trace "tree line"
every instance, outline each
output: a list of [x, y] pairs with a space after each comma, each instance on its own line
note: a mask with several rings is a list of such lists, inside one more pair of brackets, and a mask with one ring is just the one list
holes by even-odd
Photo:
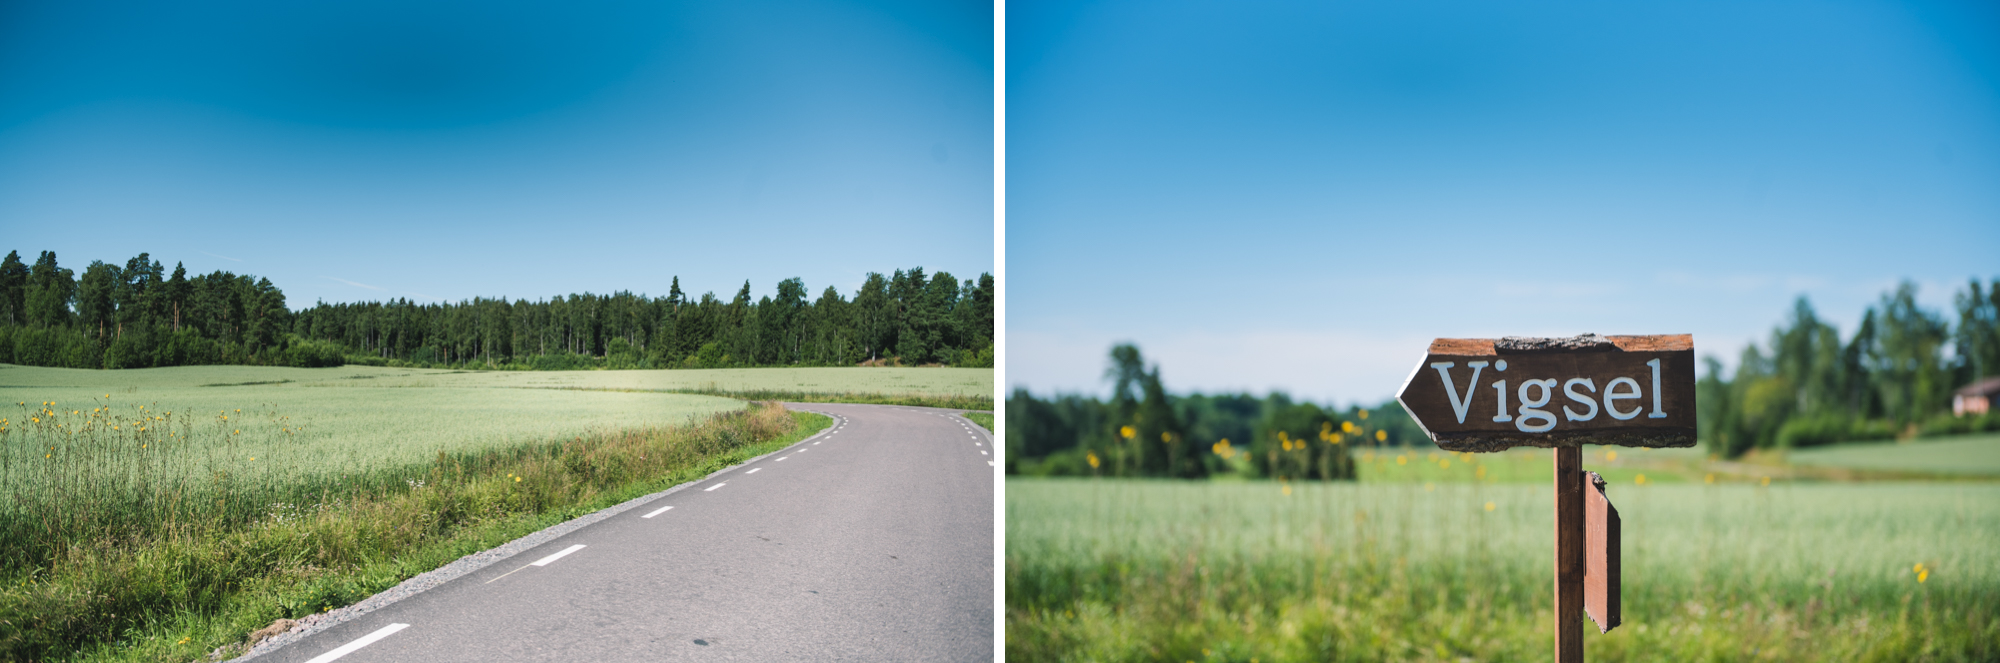
[[1344, 408], [1294, 400], [1280, 391], [1260, 397], [1245, 393], [1174, 395], [1165, 390], [1158, 365], [1148, 366], [1137, 346], [1122, 344], [1112, 347], [1105, 376], [1113, 387], [1109, 400], [1072, 394], [1041, 398], [1018, 388], [1007, 398], [1007, 470], [1008, 474], [1200, 478], [1226, 473], [1283, 480], [1338, 480], [1355, 478], [1354, 462], [1347, 448], [1413, 444], [1428, 439], [1394, 400], [1373, 408]]
[[1904, 281], [1867, 309], [1853, 334], [1843, 338], [1837, 327], [1818, 317], [1807, 298], [1801, 296], [1764, 345], [1753, 343], [1743, 349], [1733, 375], [1726, 373], [1716, 357], [1704, 357], [1704, 375], [1697, 385], [1700, 437], [1716, 452], [1733, 457], [1754, 449], [1794, 448], [1848, 441], [2000, 429], [2000, 416], [1957, 417], [1949, 409], [1954, 389], [2000, 373], [2000, 278], [1985, 286], [1974, 279], [1954, 296], [1955, 321], [1916, 303], [1917, 286]]
[[[1797, 298], [1790, 316], [1774, 330], [1768, 342], [1744, 347], [1733, 375], [1714, 356], [1707, 356], [1697, 390], [1699, 438], [1713, 452], [1735, 458], [1753, 449], [1793, 448], [1847, 441], [2000, 430], [2000, 410], [1980, 416], [1955, 416], [1949, 405], [1957, 387], [2000, 374], [2000, 278], [1985, 286], [1975, 280], [1953, 296], [1956, 321], [1916, 303], [1917, 286], [1904, 282], [1867, 309], [1851, 337], [1817, 316], [1806, 297]], [[1353, 478], [1353, 462], [1347, 450], [1360, 446], [1432, 444], [1422, 430], [1393, 399], [1371, 410], [1295, 401], [1285, 394], [1170, 394], [1163, 386], [1158, 365], [1148, 366], [1134, 345], [1113, 346], [1104, 378], [1114, 386], [1108, 400], [1066, 393], [1042, 398], [1019, 388], [1007, 397], [1007, 473], [1034, 475], [1089, 475], [1200, 478], [1226, 472], [1284, 480]]]
[[424, 367], [540, 369], [595, 368], [697, 368], [879, 364], [993, 366], [995, 284], [989, 273], [961, 282], [945, 271], [928, 274], [921, 268], [869, 274], [851, 299], [829, 285], [813, 300], [801, 279], [780, 281], [774, 294], [752, 300], [749, 281], [730, 299], [685, 294], [675, 276], [665, 298], [622, 291], [607, 295], [583, 293], [532, 301], [478, 298], [454, 303], [418, 303], [407, 300], [316, 305], [296, 311], [288, 309], [283, 292], [267, 279], [221, 271], [191, 277], [180, 263], [169, 273], [145, 252], [119, 265], [94, 260], [80, 276], [59, 265], [53, 252], [43, 251], [31, 267], [12, 251], [0, 263], [0, 363], [81, 368], [120, 368], [212, 364], [324, 366], [346, 363]]

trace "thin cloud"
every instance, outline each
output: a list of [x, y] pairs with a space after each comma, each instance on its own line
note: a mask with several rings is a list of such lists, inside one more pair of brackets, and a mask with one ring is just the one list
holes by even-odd
[[324, 278], [348, 285], [376, 291], [384, 291], [384, 288], [338, 278], [328, 276]]
[[236, 262], [243, 262], [243, 260], [231, 257], [211, 253], [203, 251], [201, 254]]

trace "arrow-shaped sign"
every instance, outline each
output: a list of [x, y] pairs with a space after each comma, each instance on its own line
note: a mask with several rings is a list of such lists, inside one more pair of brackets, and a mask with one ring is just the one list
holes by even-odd
[[1694, 353], [1692, 335], [1604, 336], [1592, 334], [1565, 338], [1436, 339], [1401, 389], [1398, 399], [1438, 445], [1448, 451], [1490, 452], [1517, 446], [1558, 447], [1591, 444], [1649, 447], [1691, 447], [1696, 440]]

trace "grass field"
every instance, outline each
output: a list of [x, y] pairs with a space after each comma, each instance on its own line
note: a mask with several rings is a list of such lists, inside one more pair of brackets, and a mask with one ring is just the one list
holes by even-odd
[[769, 391], [807, 393], [852, 393], [992, 396], [995, 369], [882, 367], [877, 368], [835, 367], [733, 369], [503, 372], [457, 373], [437, 370], [432, 377], [441, 387], [458, 385], [629, 390], [744, 392]]
[[2000, 434], [1987, 433], [1970, 435], [1932, 438], [1920, 438], [1909, 442], [1853, 443], [1794, 451], [1786, 457], [1794, 464], [1869, 470], [1903, 471], [1967, 475], [2000, 475]]
[[[344, 604], [485, 545], [526, 533], [546, 519], [685, 481], [827, 424], [827, 418], [711, 396], [611, 388], [538, 388], [509, 380], [520, 373], [468, 373], [372, 368], [313, 369], [209, 367], [100, 371], [0, 366], [0, 526], [0, 660], [66, 658], [80, 651], [93, 660], [148, 660], [134, 651], [168, 652], [181, 659], [206, 639], [210, 646], [242, 637], [242, 625]], [[187, 632], [181, 640], [161, 641], [160, 632]], [[152, 649], [123, 647], [144, 640]]]
[[[1550, 641], [1551, 494], [1540, 482], [1425, 481], [1404, 479], [1358, 484], [1016, 479], [1007, 482], [1007, 659], [1024, 661], [1546, 660]], [[1628, 484], [1610, 489], [1623, 518], [1625, 627], [1585, 638], [1592, 660], [1993, 660], [2000, 652], [2000, 486], [1987, 484]]]

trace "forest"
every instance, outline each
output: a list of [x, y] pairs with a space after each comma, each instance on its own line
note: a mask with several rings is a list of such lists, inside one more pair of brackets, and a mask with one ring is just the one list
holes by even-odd
[[1279, 391], [1260, 397], [1245, 393], [1173, 395], [1164, 387], [1159, 365], [1148, 365], [1138, 347], [1124, 343], [1111, 348], [1105, 379], [1114, 385], [1109, 400], [1071, 394], [1042, 399], [1018, 388], [1007, 398], [1006, 471], [1010, 474], [1043, 476], [1082, 475], [1200, 478], [1225, 473], [1280, 479], [1353, 479], [1355, 463], [1345, 449], [1428, 443], [1422, 431], [1393, 400], [1372, 408], [1353, 406], [1344, 410], [1296, 400]]
[[[1949, 408], [1954, 389], [2000, 373], [2000, 279], [1984, 287], [1976, 280], [1954, 295], [1955, 320], [1916, 303], [1917, 286], [1904, 282], [1867, 308], [1855, 332], [1843, 338], [1836, 327], [1820, 318], [1804, 296], [1765, 343], [1744, 347], [1732, 374], [1713, 356], [1706, 356], [1698, 385], [1699, 437], [1712, 453], [1734, 458], [1755, 449], [1788, 449], [1833, 443], [2000, 430], [2000, 413], [1958, 417]], [[1339, 408], [1295, 401], [1286, 394], [1170, 394], [1162, 384], [1158, 365], [1147, 367], [1137, 347], [1121, 344], [1111, 350], [1105, 378], [1114, 387], [1108, 400], [1068, 393], [1042, 398], [1018, 388], [1007, 400], [1007, 473], [1029, 475], [1088, 475], [1199, 478], [1225, 472], [1279, 479], [1352, 479], [1351, 448], [1431, 444], [1393, 399], [1373, 408]]]
[[1701, 439], [1715, 452], [1733, 458], [1754, 449], [1788, 449], [1857, 440], [1899, 439], [2000, 429], [2000, 415], [1955, 417], [1950, 405], [1954, 389], [2000, 374], [2000, 278], [1984, 288], [1976, 279], [1953, 295], [1955, 319], [1918, 305], [1916, 285], [1904, 281], [1867, 308], [1855, 331], [1844, 338], [1833, 324], [1820, 319], [1805, 296], [1798, 298], [1786, 319], [1773, 330], [1766, 344], [1744, 347], [1731, 375], [1714, 356], [1705, 357], [1697, 390]]
[[676, 275], [665, 298], [621, 291], [606, 295], [583, 293], [532, 301], [478, 298], [454, 303], [419, 303], [407, 299], [288, 308], [284, 293], [268, 279], [222, 271], [190, 276], [180, 263], [170, 272], [144, 252], [120, 265], [93, 260], [79, 276], [46, 250], [29, 266], [15, 250], [0, 261], [0, 363], [75, 368], [118, 368], [226, 364], [314, 367], [358, 363], [393, 366], [510, 369], [642, 368], [713, 368], [766, 366], [916, 365], [993, 366], [995, 284], [990, 273], [961, 282], [946, 271], [927, 274], [921, 267], [869, 275], [851, 298], [829, 286], [814, 300], [800, 278], [779, 282], [774, 293], [753, 300], [749, 281], [730, 299], [683, 293]]

